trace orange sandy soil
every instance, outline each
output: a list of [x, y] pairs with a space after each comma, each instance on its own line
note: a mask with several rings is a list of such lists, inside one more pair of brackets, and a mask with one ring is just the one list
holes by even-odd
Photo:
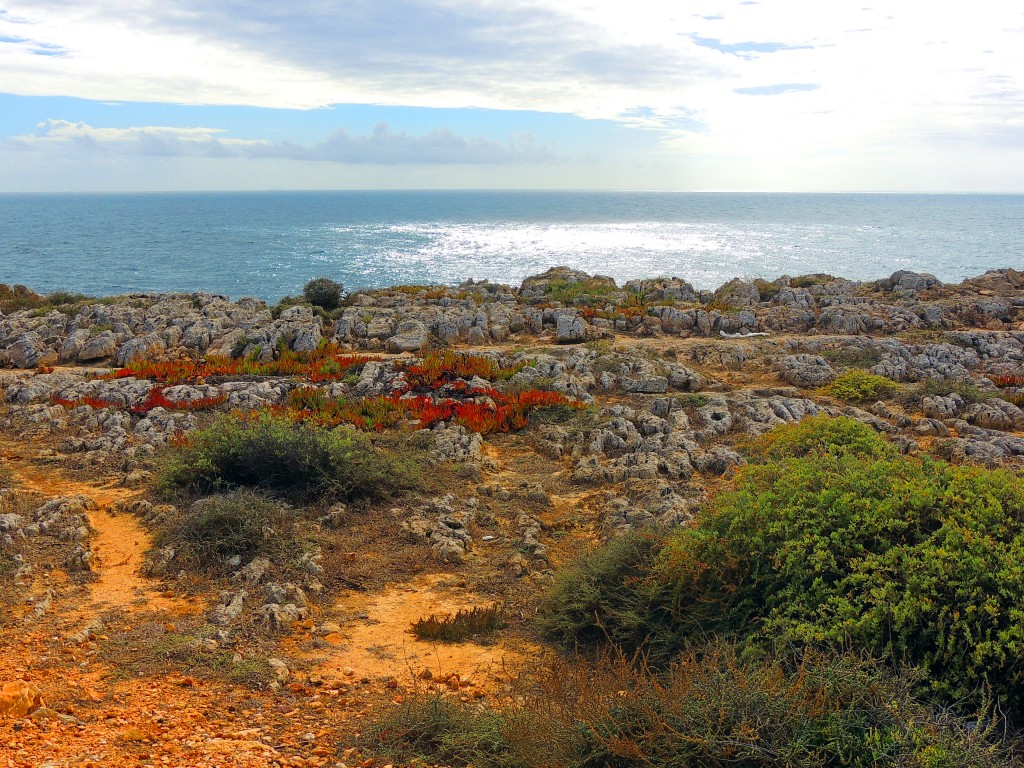
[[[132, 678], [103, 658], [103, 647], [114, 631], [125, 633], [144, 623], [175, 631], [175, 622], [188, 621], [207, 609], [205, 596], [177, 594], [138, 572], [151, 537], [130, 514], [110, 515], [109, 505], [139, 493], [98, 482], [77, 482], [33, 462], [28, 448], [0, 442], [0, 458], [12, 470], [21, 489], [45, 498], [85, 494], [100, 506], [90, 513], [91, 545], [99, 564], [97, 579], [77, 584], [59, 569], [38, 572], [27, 593], [38, 598], [48, 589], [54, 593], [53, 605], [40, 620], [33, 617], [32, 604], [7, 604], [0, 641], [0, 684], [22, 680], [39, 687], [47, 709], [20, 720], [0, 717], [0, 768], [36, 768], [64, 766], [359, 766], [382, 765], [347, 745], [356, 742], [368, 716], [399, 701], [414, 689], [440, 688], [466, 700], [499, 694], [518, 666], [538, 649], [515, 637], [485, 646], [472, 643], [438, 644], [419, 641], [408, 630], [411, 622], [431, 613], [447, 613], [483, 601], [452, 574], [418, 576], [407, 584], [391, 585], [377, 593], [355, 592], [335, 595], [318, 608], [321, 613], [276, 640], [276, 654], [287, 660], [293, 673], [278, 691], [260, 690], [173, 670]], [[88, 642], [73, 644], [68, 638], [102, 615], [106, 623]], [[334, 616], [343, 621], [336, 630], [314, 640], [313, 628]]]

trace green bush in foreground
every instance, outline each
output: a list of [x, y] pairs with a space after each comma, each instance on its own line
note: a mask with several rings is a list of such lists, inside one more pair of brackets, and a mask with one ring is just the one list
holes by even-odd
[[852, 369], [839, 375], [825, 389], [826, 394], [849, 403], [860, 403], [871, 402], [890, 397], [896, 394], [897, 386], [894, 382], [883, 376], [874, 375], [860, 369]]
[[185, 568], [211, 571], [222, 567], [229, 558], [238, 555], [247, 563], [257, 556], [268, 557], [275, 562], [285, 562], [299, 558], [303, 550], [294, 510], [249, 489], [215, 496], [200, 500], [189, 508], [181, 510], [161, 527], [154, 540], [155, 547], [172, 546], [176, 552], [175, 562]]
[[713, 644], [685, 655], [662, 675], [615, 657], [601, 659], [594, 667], [560, 662], [531, 674], [515, 703], [498, 710], [474, 710], [437, 696], [413, 696], [369, 728], [370, 745], [404, 761], [418, 758], [432, 764], [472, 765], [478, 768], [720, 768], [739, 765], [748, 768], [831, 768], [836, 765], [851, 768], [945, 768], [1010, 766], [1011, 759], [979, 724], [958, 719], [913, 699], [909, 680], [852, 657], [808, 653], [792, 666], [774, 659], [744, 662], [728, 644]]
[[[812, 446], [807, 454], [742, 467], [732, 490], [719, 495], [692, 525], [674, 532], [652, 564], [646, 557], [630, 561], [635, 571], [624, 580], [591, 577], [606, 551], [589, 556], [560, 582], [548, 598], [545, 628], [568, 643], [642, 637], [644, 642], [623, 644], [648, 649], [656, 662], [670, 658], [687, 644], [715, 634], [734, 637], [747, 647], [848, 647], [920, 669], [923, 688], [944, 701], [978, 704], [989, 690], [1013, 715], [1024, 714], [1024, 670], [1018, 662], [1024, 652], [1024, 482], [1007, 472], [948, 465], [941, 461], [890, 456], [866, 443], [848, 456], [828, 439], [815, 448], [813, 434], [846, 433], [854, 443], [867, 438], [849, 425], [818, 422], [806, 439], [795, 439], [807, 426], [781, 428], [774, 444]], [[578, 596], [587, 596], [589, 616], [581, 610]]]
[[345, 428], [329, 429], [310, 424], [298, 423], [266, 413], [253, 417], [226, 416], [191, 435], [188, 442], [170, 456], [158, 478], [158, 486], [165, 492], [210, 493], [241, 487], [257, 488], [298, 501], [384, 497], [393, 491], [416, 486], [417, 472], [412, 462], [396, 458], [375, 449], [364, 435]]

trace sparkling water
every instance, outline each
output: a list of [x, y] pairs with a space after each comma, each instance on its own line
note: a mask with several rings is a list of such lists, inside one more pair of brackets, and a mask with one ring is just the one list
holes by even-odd
[[398, 191], [360, 192], [127, 194], [0, 196], [0, 282], [23, 283], [41, 292], [64, 289], [97, 295], [144, 291], [203, 291], [273, 300], [297, 292], [312, 277], [329, 276], [351, 289], [399, 284], [455, 284], [470, 278], [517, 284], [525, 277], [560, 264], [624, 281], [638, 277], [679, 276], [702, 288], [713, 288], [731, 279], [825, 272], [855, 279], [881, 278], [898, 269], [930, 272], [949, 282], [1008, 265], [1024, 271], [1024, 195], [963, 195]]

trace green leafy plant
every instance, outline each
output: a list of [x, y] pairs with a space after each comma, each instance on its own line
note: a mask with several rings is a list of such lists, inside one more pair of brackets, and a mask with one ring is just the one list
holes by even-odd
[[170, 454], [158, 477], [158, 487], [165, 493], [207, 493], [242, 487], [257, 488], [298, 501], [384, 497], [395, 491], [415, 487], [418, 481], [413, 464], [376, 450], [364, 436], [348, 428], [329, 429], [308, 423], [297, 423], [287, 418], [260, 412], [249, 416], [231, 415], [222, 417], [205, 429], [198, 430]]
[[862, 403], [875, 401], [893, 396], [897, 391], [897, 385], [886, 377], [875, 375], [859, 369], [852, 369], [839, 375], [824, 390], [826, 394], [849, 403]]
[[320, 277], [309, 281], [303, 288], [303, 297], [309, 303], [329, 311], [337, 308], [341, 302], [344, 290], [343, 285], [327, 277]]

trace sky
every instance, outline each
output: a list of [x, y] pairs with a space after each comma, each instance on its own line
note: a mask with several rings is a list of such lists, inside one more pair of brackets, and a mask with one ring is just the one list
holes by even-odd
[[1024, 4], [1011, 0], [964, 3], [907, 0], [455, 0], [0, 0], [0, 192], [437, 188], [830, 191], [1024, 192]]

